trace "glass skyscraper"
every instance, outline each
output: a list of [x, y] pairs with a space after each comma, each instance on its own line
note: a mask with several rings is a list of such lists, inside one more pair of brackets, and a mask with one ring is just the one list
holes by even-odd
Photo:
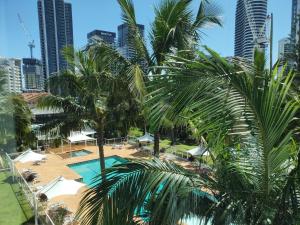
[[294, 45], [298, 42], [299, 38], [300, 24], [299, 20], [300, 10], [300, 0], [292, 0], [292, 10], [291, 27], [291, 44]]
[[92, 43], [97, 40], [101, 40], [110, 45], [114, 47], [116, 47], [115, 38], [116, 40], [116, 33], [112, 32], [105, 31], [101, 30], [93, 30], [87, 34], [87, 38], [89, 43]]
[[43, 68], [43, 72], [45, 79], [54, 74], [65, 69], [69, 66], [63, 56], [62, 51], [64, 47], [73, 45], [73, 38], [72, 7], [70, 3], [65, 3], [64, 0], [38, 0], [37, 4], [38, 8], [39, 26], [40, 34], [41, 52]]
[[[131, 41], [130, 43], [130, 38], [131, 40], [134, 38], [130, 37], [130, 29], [128, 25], [128, 24], [125, 23], [118, 26], [118, 49], [121, 54], [126, 58], [131, 59], [135, 57], [136, 55], [135, 49], [133, 47]], [[137, 25], [138, 27], [142, 38], [144, 38], [144, 25], [139, 24]]]
[[[235, 40], [234, 55], [240, 57], [246, 58], [247, 59], [252, 60], [255, 46], [255, 41], [250, 26], [252, 22], [255, 26], [255, 33], [260, 33], [265, 28], [263, 28], [267, 18], [267, 0], [238, 0], [237, 2], [235, 22]], [[253, 18], [249, 24], [248, 17]], [[266, 46], [261, 46], [263, 50]], [[246, 10], [250, 10], [248, 14]]]
[[44, 90], [44, 79], [42, 71], [42, 64], [40, 60], [32, 58], [23, 58], [22, 60], [23, 64], [22, 66], [23, 70], [23, 74], [25, 83], [25, 90], [23, 91], [40, 91]]

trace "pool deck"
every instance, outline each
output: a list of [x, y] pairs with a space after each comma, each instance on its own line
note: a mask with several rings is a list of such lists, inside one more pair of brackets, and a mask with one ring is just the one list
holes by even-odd
[[[46, 162], [42, 163], [39, 165], [35, 165], [31, 162], [25, 163], [16, 163], [16, 166], [20, 173], [25, 169], [30, 169], [38, 173], [38, 182], [34, 184], [34, 187], [42, 186], [45, 185], [56, 178], [62, 176], [68, 179], [76, 180], [80, 181], [82, 177], [67, 166], [70, 164], [72, 164], [99, 158], [98, 147], [96, 146], [75, 145], [71, 147], [71, 151], [76, 151], [84, 149], [92, 152], [90, 154], [83, 156], [68, 158], [69, 153], [70, 149], [68, 146], [62, 152], [62, 148], [53, 148], [48, 150], [46, 154], [47, 158]], [[123, 149], [113, 149], [112, 146], [104, 146], [104, 153], [105, 157], [117, 155], [123, 158], [139, 159], [143, 158], [148, 159], [152, 157], [146, 152], [142, 152], [130, 145], [124, 145]], [[87, 189], [87, 187], [82, 187], [76, 195], [64, 195], [56, 197], [52, 199], [48, 202], [48, 206], [55, 203], [60, 202], [65, 204], [71, 212], [75, 213], [77, 210], [82, 196]], [[191, 163], [183, 160], [173, 159], [171, 160], [174, 161], [187, 169], [192, 169]], [[161, 159], [166, 159], [162, 153], [161, 155]]]
[[[67, 153], [62, 153], [61, 148], [49, 149], [49, 153], [46, 153], [47, 160], [39, 165], [35, 165], [31, 162], [25, 163], [16, 163], [16, 166], [20, 173], [25, 169], [30, 169], [38, 173], [38, 182], [33, 185], [36, 187], [45, 185], [56, 178], [62, 176], [68, 179], [77, 180], [81, 180], [81, 176], [68, 167], [68, 164], [72, 164], [95, 159], [99, 159], [98, 148], [97, 146], [74, 145], [72, 147], [72, 151], [80, 150], [84, 149], [92, 152], [93, 153], [83, 156], [68, 158], [65, 157]], [[148, 158], [150, 157], [147, 153], [139, 151], [130, 145], [126, 145], [121, 149], [114, 149], [110, 146], [104, 146], [104, 153], [105, 157], [117, 155], [123, 158]], [[67, 206], [70, 211], [75, 212], [78, 208], [80, 200], [85, 190], [87, 190], [87, 187], [82, 187], [76, 195], [64, 195], [56, 197], [52, 199], [48, 202], [48, 206], [54, 203], [59, 202], [63, 202]], [[69, 147], [64, 149], [69, 151]], [[63, 154], [63, 158], [59, 155]]]

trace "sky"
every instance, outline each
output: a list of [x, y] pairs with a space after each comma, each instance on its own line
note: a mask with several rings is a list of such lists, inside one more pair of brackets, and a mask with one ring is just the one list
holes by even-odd
[[[39, 32], [37, 6], [37, 0], [0, 0], [0, 56], [21, 58], [30, 56], [27, 44], [30, 39], [25, 34], [19, 22], [17, 14], [20, 14], [25, 25], [35, 42], [34, 57], [40, 58], [40, 49]], [[74, 46], [78, 49], [84, 46], [87, 42], [86, 34], [95, 29], [117, 32], [117, 26], [122, 23], [121, 12], [116, 0], [64, 0], [72, 3], [73, 17]], [[234, 31], [236, 0], [213, 0], [222, 9], [223, 27], [211, 27], [203, 30], [204, 34], [200, 43], [208, 46], [218, 52], [223, 56], [232, 56], [234, 53]], [[274, 17], [274, 46], [273, 50], [274, 54], [274, 61], [278, 54], [278, 41], [283, 38], [288, 37], [290, 32], [291, 20], [291, 4], [292, 0], [268, 0], [268, 13], [273, 13]], [[144, 24], [146, 29], [146, 36], [154, 16], [153, 10], [154, 6], [158, 4], [161, 0], [133, 0], [135, 6], [137, 19], [138, 23]], [[197, 10], [200, 0], [193, 0], [192, 7], [195, 11]]]

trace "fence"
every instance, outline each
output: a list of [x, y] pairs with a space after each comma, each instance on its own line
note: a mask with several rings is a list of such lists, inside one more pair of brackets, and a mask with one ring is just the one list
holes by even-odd
[[9, 155], [6, 153], [0, 155], [0, 157], [2, 164], [7, 168], [5, 169], [9, 171], [12, 178], [12, 186], [16, 194], [17, 192], [19, 196], [20, 197], [25, 198], [33, 212], [34, 212], [35, 220], [35, 225], [41, 224], [42, 225], [55, 225], [54, 223], [47, 213], [43, 204], [38, 201], [36, 195], [34, 191], [17, 169], [12, 159], [19, 155], [18, 153], [14, 153]]
[[127, 137], [120, 137], [118, 138], [104, 139], [105, 146], [106, 145], [108, 145], [121, 144], [125, 142], [127, 142]]

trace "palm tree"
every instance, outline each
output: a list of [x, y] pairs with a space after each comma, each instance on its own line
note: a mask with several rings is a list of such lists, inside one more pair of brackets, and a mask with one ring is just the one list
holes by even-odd
[[[132, 79], [131, 86], [140, 98], [143, 104], [143, 96], [146, 94], [145, 89], [148, 78], [146, 75], [156, 74], [160, 76], [163, 72], [159, 66], [162, 66], [165, 59], [165, 55], [175, 50], [173, 49], [182, 50], [194, 49], [200, 39], [200, 29], [208, 25], [214, 24], [221, 25], [221, 22], [218, 16], [219, 12], [217, 7], [206, 0], [201, 1], [196, 15], [194, 16], [193, 11], [191, 8], [191, 0], [164, 0], [155, 8], [154, 12], [155, 14], [153, 23], [151, 25], [149, 37], [150, 41], [151, 50], [147, 50], [146, 44], [140, 33], [137, 23], [134, 6], [131, 0], [118, 0], [121, 7], [123, 20], [129, 25], [131, 36], [129, 39], [130, 43], [135, 49], [137, 56], [132, 62], [130, 69], [128, 70], [128, 74]], [[154, 133], [154, 155], [158, 156], [159, 152], [159, 131], [158, 127]], [[147, 70], [145, 74], [140, 62], [147, 65]]]
[[255, 67], [234, 60], [229, 62], [215, 52], [207, 48], [207, 54], [199, 53], [196, 60], [169, 55], [169, 61], [164, 68], [167, 74], [151, 83], [161, 91], [150, 93], [151, 122], [157, 126], [163, 122], [162, 118], [166, 117], [176, 121], [183, 118], [193, 121], [203, 133], [208, 133], [208, 144], [211, 148], [215, 159], [211, 173], [191, 173], [170, 162], [162, 162], [157, 159], [150, 161], [133, 161], [107, 170], [108, 178], [105, 182], [96, 184], [83, 198], [79, 212], [84, 224], [130, 224], [133, 220], [140, 224], [147, 223], [153, 225], [163, 224], [172, 225], [187, 217], [197, 217], [208, 224], [243, 224], [249, 225], [260, 224], [300, 224], [300, 207], [299, 164], [297, 156], [298, 148], [292, 137], [293, 131], [289, 127], [300, 104], [289, 98], [288, 93], [293, 80], [293, 73], [283, 77], [284, 71], [279, 72], [275, 66], [271, 74], [264, 69], [265, 59], [261, 53], [255, 52]]
[[[97, 142], [99, 150], [100, 164], [103, 177], [105, 169], [104, 152], [104, 133], [107, 122], [108, 114], [111, 109], [111, 98], [116, 93], [121, 99], [122, 95], [118, 94], [120, 89], [127, 102], [130, 95], [128, 89], [124, 88], [124, 83], [128, 82], [125, 76], [126, 61], [114, 50], [100, 41], [99, 43], [89, 46], [84, 50], [75, 52], [71, 49], [65, 50], [65, 56], [74, 69], [62, 72], [57, 76], [50, 77], [50, 87], [61, 91], [60, 95], [51, 95], [43, 97], [39, 103], [39, 107], [62, 111], [61, 116], [47, 123], [44, 128], [46, 130], [56, 129], [64, 136], [69, 135], [70, 131], [83, 129], [87, 125], [97, 132]], [[118, 63], [118, 68], [112, 66]], [[119, 88], [122, 84], [122, 89]]]

